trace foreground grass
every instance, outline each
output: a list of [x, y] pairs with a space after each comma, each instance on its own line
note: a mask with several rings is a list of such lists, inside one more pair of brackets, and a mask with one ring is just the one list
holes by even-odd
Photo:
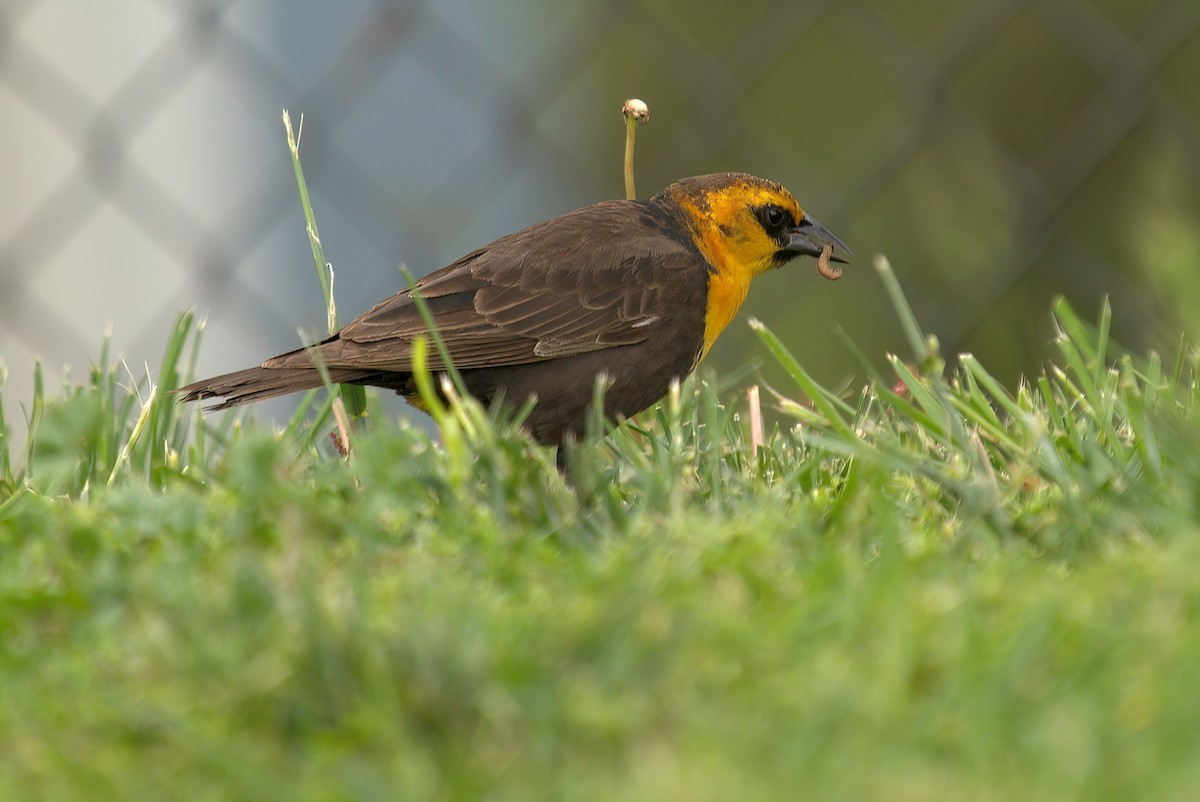
[[[1188, 799], [1200, 784], [1200, 655], [1197, 515], [1200, 462], [1195, 416], [1195, 354], [1184, 351], [1172, 367], [1115, 353], [1104, 322], [1091, 332], [1061, 305], [1061, 366], [1010, 395], [969, 357], [949, 382], [931, 346], [909, 318], [916, 360], [847, 402], [815, 385], [765, 329], [763, 344], [789, 367], [810, 402], [780, 401], [803, 425], [775, 433], [756, 455], [710, 381], [687, 385], [652, 414], [574, 455], [573, 488], [559, 479], [550, 456], [469, 403], [438, 410], [445, 444], [376, 414], [347, 463], [325, 448], [325, 406], [276, 434], [225, 417], [199, 429], [180, 419], [172, 401], [143, 387], [140, 405], [102, 362], [86, 386], [34, 402], [32, 443], [24, 460], [0, 446], [0, 799], [959, 799]], [[191, 322], [185, 318], [161, 371], [168, 386], [180, 370]]]

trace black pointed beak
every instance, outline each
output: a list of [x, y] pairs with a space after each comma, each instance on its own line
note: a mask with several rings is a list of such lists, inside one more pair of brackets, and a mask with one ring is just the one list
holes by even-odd
[[797, 226], [788, 231], [786, 250], [795, 254], [819, 257], [826, 243], [834, 248], [830, 257], [830, 261], [848, 264], [852, 252], [841, 240], [811, 218], [806, 214]]

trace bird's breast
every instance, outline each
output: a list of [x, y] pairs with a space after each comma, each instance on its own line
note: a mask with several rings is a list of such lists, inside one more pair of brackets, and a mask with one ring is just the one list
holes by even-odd
[[749, 276], [736, 272], [711, 272], [708, 278], [704, 336], [699, 359], [704, 358], [720, 334], [734, 318], [747, 295], [750, 281]]

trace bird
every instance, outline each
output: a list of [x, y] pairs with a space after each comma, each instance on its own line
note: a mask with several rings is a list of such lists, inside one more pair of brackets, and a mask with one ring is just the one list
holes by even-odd
[[[319, 343], [272, 357], [254, 367], [191, 383], [174, 391], [184, 402], [220, 398], [211, 411], [320, 387], [324, 383], [313, 357], [322, 362], [331, 383], [376, 386], [392, 390], [422, 409], [413, 366], [414, 341], [430, 333], [414, 294], [420, 296], [466, 391], [487, 406], [498, 398], [515, 407], [534, 400], [523, 426], [542, 445], [559, 447], [583, 435], [598, 379], [606, 377], [602, 414], [611, 421], [629, 417], [653, 405], [696, 368], [741, 307], [753, 279], [803, 256], [818, 257], [822, 275], [833, 279], [842, 273], [827, 262], [849, 263], [851, 249], [807, 214], [782, 184], [744, 173], [726, 172], [679, 179], [648, 200], [605, 200], [529, 226], [471, 252], [385, 299]], [[429, 348], [426, 368], [436, 374], [449, 370], [438, 351]]]

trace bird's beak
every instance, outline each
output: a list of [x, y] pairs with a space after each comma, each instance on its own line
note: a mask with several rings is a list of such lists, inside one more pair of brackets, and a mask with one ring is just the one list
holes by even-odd
[[789, 232], [786, 250], [795, 254], [819, 257], [826, 243], [834, 248], [830, 257], [830, 261], [849, 264], [848, 257], [852, 256], [851, 250], [838, 238], [806, 214], [799, 224]]

